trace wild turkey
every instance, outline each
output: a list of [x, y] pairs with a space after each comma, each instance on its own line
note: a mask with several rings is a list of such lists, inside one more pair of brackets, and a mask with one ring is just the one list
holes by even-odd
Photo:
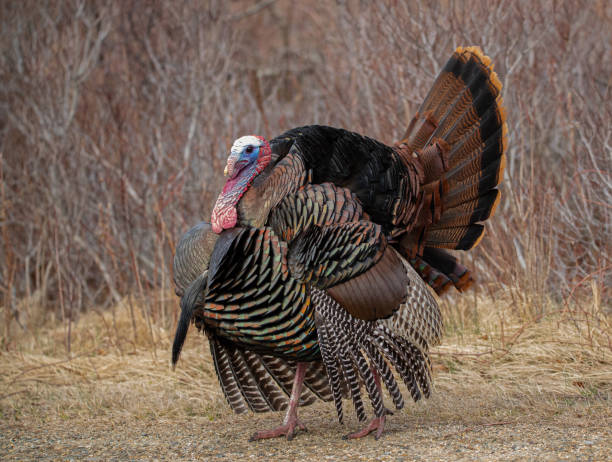
[[[289, 403], [288, 421], [281, 429], [290, 439], [298, 422], [295, 408], [282, 395], [291, 389], [286, 378], [290, 372], [288, 361], [298, 362], [295, 378], [307, 371], [305, 385], [320, 398], [335, 401], [340, 422], [343, 416], [341, 397], [350, 392], [360, 421], [367, 418], [360, 394], [360, 378], [365, 385], [376, 415], [370, 430], [382, 432], [387, 411], [383, 406], [378, 370], [397, 408], [403, 408], [403, 398], [385, 359], [397, 370], [416, 401], [431, 392], [427, 352], [428, 345], [438, 342], [441, 326], [440, 312], [426, 285], [406, 262], [398, 269], [395, 264], [402, 259], [392, 247], [386, 246], [379, 226], [359, 219], [363, 217], [362, 207], [347, 190], [329, 184], [308, 186], [283, 202], [285, 212], [299, 209], [298, 202], [311, 206], [313, 225], [327, 238], [310, 241], [310, 227], [305, 221], [293, 224], [291, 230], [298, 234], [289, 244], [280, 238], [290, 229], [284, 224], [260, 228], [235, 228], [216, 235], [208, 223], [200, 223], [180, 239], [175, 256], [174, 275], [182, 310], [173, 350], [173, 363], [176, 363], [190, 320], [194, 318], [197, 327], [206, 331], [218, 376], [229, 403], [238, 413], [250, 409], [260, 411], [285, 409]], [[335, 282], [360, 271], [363, 266], [377, 258], [377, 263], [361, 275], [350, 279], [371, 289], [385, 281], [388, 293], [377, 307], [388, 312], [365, 311], [358, 303], [344, 309], [327, 293], [315, 285], [334, 285], [330, 292], [344, 285]], [[297, 379], [291, 401], [296, 405], [301, 383]], [[312, 260], [301, 249], [305, 242], [312, 245]], [[364, 351], [375, 368], [370, 370], [360, 350]], [[256, 437], [277, 436], [273, 432], [260, 432]], [[330, 390], [321, 359], [330, 375]], [[318, 203], [306, 199], [318, 196]], [[335, 270], [341, 264], [342, 271]]]
[[[440, 319], [436, 302], [425, 289], [421, 276], [440, 294], [452, 282], [461, 291], [473, 281], [468, 270], [444, 249], [470, 250], [483, 238], [483, 221], [491, 217], [500, 196], [496, 188], [503, 174], [506, 129], [500, 94], [501, 86], [488, 58], [477, 48], [458, 48], [442, 70], [405, 134], [404, 139], [392, 147], [335, 127], [312, 126], [296, 128], [268, 142], [261, 137], [242, 137], [234, 143], [225, 171], [228, 180], [214, 207], [211, 222], [214, 233], [223, 232], [216, 243], [208, 232], [196, 239], [187, 237], [177, 249], [175, 276], [183, 307], [172, 354], [176, 361], [190, 321], [207, 330], [223, 388], [224, 376], [216, 352], [221, 348], [242, 357], [240, 364], [252, 370], [260, 364], [275, 380], [275, 370], [266, 369], [266, 358], [298, 362], [291, 402], [296, 405], [306, 365], [322, 354], [331, 384], [331, 394], [337, 405], [342, 387], [348, 386], [360, 417], [360, 398], [350, 377], [356, 370], [365, 384], [378, 416], [360, 436], [371, 430], [382, 432], [385, 413], [371, 382], [381, 374], [393, 397], [395, 389], [386, 361], [375, 352], [383, 352], [417, 398], [429, 392], [428, 347], [439, 339]], [[271, 396], [255, 373], [237, 374], [233, 366], [234, 395], [224, 388], [230, 404], [240, 396], [248, 403], [255, 389], [263, 396]], [[291, 435], [298, 424], [295, 406], [290, 406], [285, 425], [257, 437]], [[361, 350], [369, 356], [371, 372], [369, 375]], [[319, 388], [320, 398], [329, 399], [329, 389]], [[257, 364], [245, 358], [246, 353], [258, 355]], [[388, 345], [379, 331], [387, 326]], [[409, 260], [421, 277], [405, 261]]]

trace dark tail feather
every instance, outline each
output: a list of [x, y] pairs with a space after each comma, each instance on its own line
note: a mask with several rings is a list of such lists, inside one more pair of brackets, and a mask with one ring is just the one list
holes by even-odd
[[445, 250], [426, 247], [422, 255], [418, 255], [413, 259], [410, 260], [411, 265], [428, 285], [433, 288], [438, 295], [445, 293], [450, 287], [454, 286], [458, 291], [462, 292], [466, 290], [473, 284], [474, 280], [472, 273], [453, 256]]
[[464, 266], [451, 254], [441, 249], [426, 248], [423, 257], [425, 261], [443, 273], [453, 284], [459, 291], [463, 291], [470, 287], [474, 280], [470, 271]]
[[172, 351], [172, 366], [175, 367], [180, 355], [195, 308], [203, 292], [207, 286], [207, 272], [205, 272], [191, 283], [189, 287], [185, 291], [180, 301], [181, 311], [174, 339]]
[[439, 295], [440, 295], [447, 291], [452, 286], [452, 282], [448, 276], [439, 270], [433, 265], [427, 261], [425, 261], [419, 254], [416, 257], [409, 260], [411, 265], [425, 282]]

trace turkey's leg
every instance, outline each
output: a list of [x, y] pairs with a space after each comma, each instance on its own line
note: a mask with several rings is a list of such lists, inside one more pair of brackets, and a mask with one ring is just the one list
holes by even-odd
[[288, 409], [282, 425], [278, 426], [275, 429], [256, 432], [248, 441], [253, 441], [261, 439], [272, 438], [286, 435], [287, 440], [292, 440], [296, 432], [296, 427], [301, 430], [306, 431], [306, 427], [298, 420], [297, 413], [298, 406], [307, 365], [308, 363], [298, 362], [294, 380]]
[[[355, 439], [363, 437], [376, 430], [375, 439], [378, 440], [381, 436], [384, 430], [385, 421], [387, 415], [392, 415], [393, 412], [385, 408], [385, 414], [380, 417], [373, 418], [367, 426], [361, 430], [357, 432], [349, 434], [344, 436], [343, 439]], [[371, 370], [374, 376], [375, 382], [378, 390], [382, 398], [382, 387], [380, 377], [377, 371], [374, 367], [371, 367]]]

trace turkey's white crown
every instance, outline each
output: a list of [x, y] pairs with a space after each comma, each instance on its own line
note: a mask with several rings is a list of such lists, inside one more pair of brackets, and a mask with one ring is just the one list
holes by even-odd
[[232, 154], [237, 154], [241, 153], [246, 146], [251, 145], [255, 147], [260, 147], [263, 145], [263, 141], [259, 138], [252, 135], [243, 136], [235, 140], [232, 146], [231, 151]]

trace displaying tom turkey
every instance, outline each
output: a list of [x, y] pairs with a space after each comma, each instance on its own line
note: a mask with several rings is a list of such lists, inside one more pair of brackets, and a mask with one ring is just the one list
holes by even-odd
[[439, 341], [442, 321], [438, 307], [426, 284], [440, 294], [452, 284], [462, 291], [473, 281], [469, 271], [444, 249], [467, 250], [478, 244], [484, 232], [483, 222], [491, 216], [499, 199], [498, 185], [503, 173], [506, 133], [499, 81], [489, 60], [477, 47], [458, 48], [438, 76], [401, 142], [393, 146], [341, 129], [317, 125], [293, 129], [268, 142], [260, 136], [241, 137], [233, 144], [224, 173], [229, 177], [213, 209], [210, 226], [203, 223], [184, 235], [176, 249], [174, 272], [182, 309], [173, 348], [173, 364], [177, 361], [190, 321], [207, 333], [217, 373], [226, 398], [236, 412], [289, 409], [283, 425], [254, 435], [254, 439], [285, 435], [291, 439], [296, 429], [304, 427], [297, 419], [297, 404], [308, 404], [315, 399], [334, 400], [342, 421], [342, 395], [350, 394], [360, 420], [366, 419], [359, 387], [364, 384], [377, 416], [364, 430], [348, 436], [361, 437], [374, 430], [379, 438], [388, 412], [382, 404], [381, 377], [398, 409], [404, 404], [391, 369], [395, 369], [416, 399], [430, 394], [429, 347]]

